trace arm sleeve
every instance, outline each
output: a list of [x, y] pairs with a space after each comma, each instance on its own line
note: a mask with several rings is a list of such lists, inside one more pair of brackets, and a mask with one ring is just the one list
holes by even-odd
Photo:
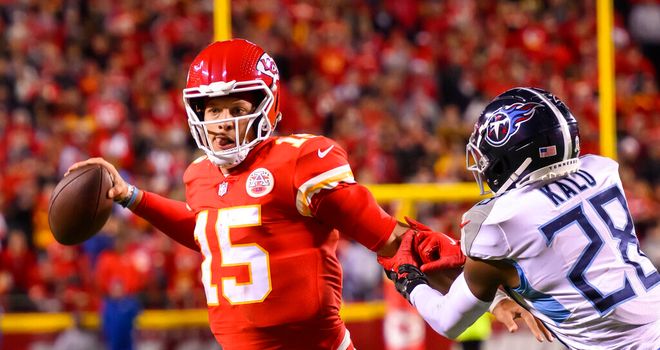
[[377, 203], [373, 196], [365, 186], [354, 183], [352, 184], [341, 184], [332, 190], [323, 190], [313, 197], [311, 208], [314, 216], [326, 224], [337, 229], [342, 233], [354, 239], [372, 251], [377, 251], [388, 239], [392, 233], [397, 222], [395, 218], [386, 213]]
[[476, 321], [481, 315], [487, 311], [491, 303], [482, 301], [473, 295], [468, 286], [463, 273], [462, 272], [454, 282], [446, 296], [426, 285], [420, 285], [413, 290], [411, 294], [411, 302], [416, 308], [425, 321], [437, 332], [445, 336], [453, 339], [457, 337], [466, 329]]
[[199, 251], [199, 248], [194, 239], [194, 230], [196, 222], [195, 214], [189, 210], [185, 202], [178, 201], [166, 198], [151, 192], [143, 191], [143, 197], [137, 206], [132, 210], [135, 214], [146, 220], [158, 229], [177, 242], [195, 251]]

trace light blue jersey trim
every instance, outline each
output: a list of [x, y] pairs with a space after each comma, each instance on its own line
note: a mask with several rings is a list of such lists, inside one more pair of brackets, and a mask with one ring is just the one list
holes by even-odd
[[564, 322], [570, 315], [570, 312], [552, 296], [533, 289], [530, 285], [522, 269], [515, 261], [511, 261], [517, 270], [520, 281], [520, 286], [510, 289], [520, 295], [530, 302], [537, 310], [552, 320], [557, 324]]

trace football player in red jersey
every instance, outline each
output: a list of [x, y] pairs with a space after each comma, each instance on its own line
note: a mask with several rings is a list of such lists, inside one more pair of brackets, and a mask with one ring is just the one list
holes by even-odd
[[[432, 243], [446, 237], [442, 234], [401, 224], [381, 209], [367, 189], [355, 182], [345, 150], [326, 137], [302, 134], [280, 137], [271, 136], [279, 118], [280, 77], [274, 60], [259, 47], [249, 41], [237, 39], [213, 43], [201, 51], [191, 63], [183, 96], [190, 129], [197, 146], [206, 154], [193, 162], [185, 172], [186, 202], [179, 202], [139, 189], [123, 180], [115, 168], [103, 159], [95, 158], [72, 165], [71, 170], [89, 163], [103, 164], [113, 174], [114, 184], [108, 195], [180, 243], [203, 254], [202, 279], [206, 294], [211, 330], [225, 350], [306, 349], [354, 349], [349, 334], [340, 318], [342, 272], [336, 254], [338, 231], [383, 256], [394, 256], [402, 236], [419, 230], [417, 237], [425, 237], [425, 247], [430, 250], [449, 245]], [[461, 247], [442, 252], [447, 262], [442, 268], [462, 266], [463, 260], [451, 258]], [[526, 312], [514, 304], [502, 307], [511, 324], [514, 315]]]

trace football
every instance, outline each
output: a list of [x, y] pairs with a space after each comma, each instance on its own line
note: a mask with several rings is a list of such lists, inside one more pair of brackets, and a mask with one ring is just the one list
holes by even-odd
[[83, 242], [95, 234], [104, 226], [110, 215], [114, 201], [106, 196], [112, 185], [111, 174], [101, 165], [93, 164], [72, 171], [57, 184], [52, 193], [49, 201], [48, 218], [49, 225], [54, 237], [61, 245], [75, 245]]

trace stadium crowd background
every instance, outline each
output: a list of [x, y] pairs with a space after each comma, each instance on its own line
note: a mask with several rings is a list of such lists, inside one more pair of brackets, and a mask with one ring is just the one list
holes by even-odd
[[[180, 97], [187, 68], [194, 54], [213, 40], [212, 2], [160, 0], [33, 1], [0, 1], [0, 305], [6, 312], [98, 310], [100, 295], [112, 292], [115, 283], [121, 283], [128, 293], [139, 293], [146, 308], [186, 308], [206, 306], [198, 274], [200, 255], [176, 244], [119, 206], [103, 232], [81, 246], [64, 247], [54, 242], [47, 223], [49, 193], [71, 163], [100, 155], [123, 169], [123, 175], [139, 187], [183, 200], [182, 173], [198, 154], [189, 134]], [[283, 81], [281, 134], [299, 132], [327, 135], [337, 140], [348, 152], [357, 180], [363, 183], [436, 182], [474, 181], [465, 169], [464, 144], [480, 111], [489, 99], [512, 86], [527, 85], [549, 89], [567, 103], [581, 123], [582, 153], [598, 153], [598, 90], [595, 2], [562, 0], [484, 1], [475, 0], [355, 1], [232, 1], [233, 36], [250, 39], [265, 48], [276, 60]], [[647, 254], [660, 265], [660, 96], [659, 91], [660, 1], [615, 1], [616, 105], [620, 169], [639, 237]], [[350, 301], [380, 298], [382, 276], [373, 256], [352, 242], [342, 241], [340, 253], [345, 269], [345, 300]], [[457, 219], [470, 204], [419, 205], [419, 218], [434, 228], [456, 235]]]

